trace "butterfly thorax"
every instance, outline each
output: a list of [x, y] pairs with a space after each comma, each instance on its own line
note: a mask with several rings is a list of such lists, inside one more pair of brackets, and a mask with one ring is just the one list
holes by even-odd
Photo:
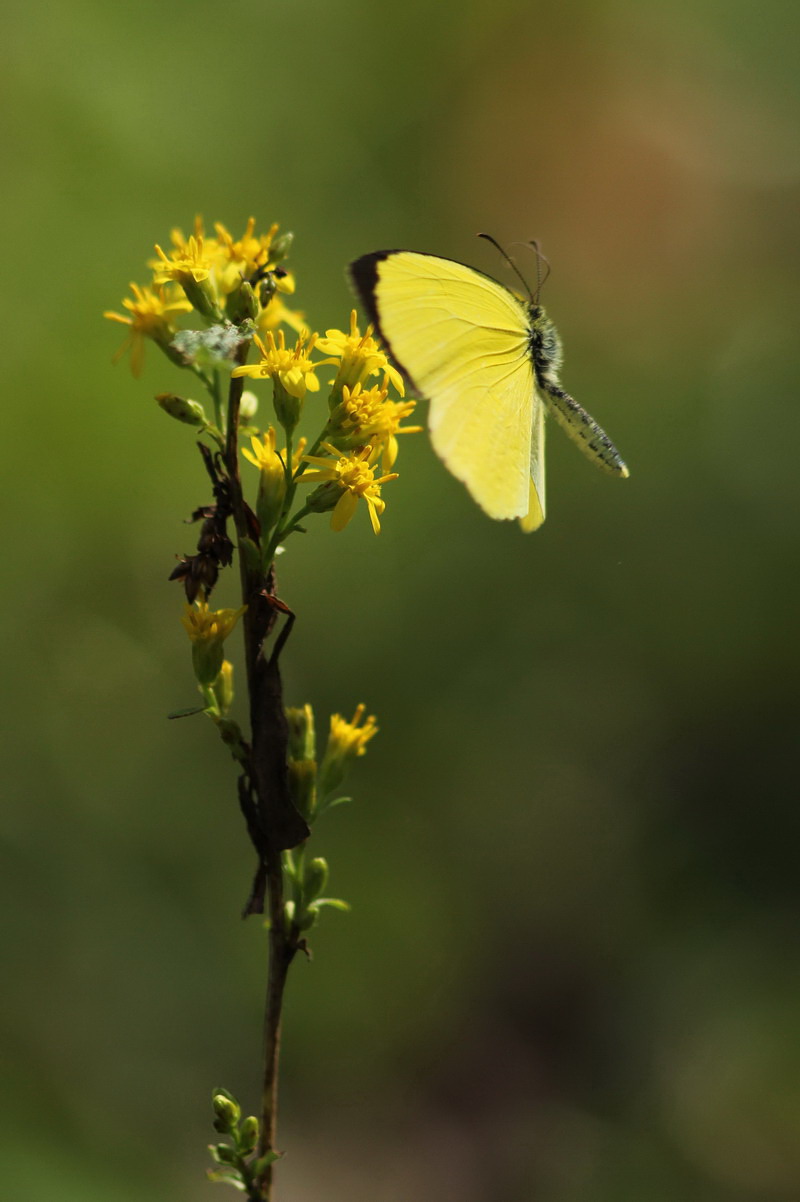
[[557, 385], [559, 381], [559, 372], [563, 359], [561, 340], [554, 325], [547, 316], [543, 308], [537, 305], [529, 305], [530, 335], [529, 343], [537, 381], [542, 385]]

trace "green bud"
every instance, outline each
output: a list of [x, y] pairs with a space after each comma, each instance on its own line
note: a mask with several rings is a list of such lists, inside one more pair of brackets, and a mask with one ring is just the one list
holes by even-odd
[[303, 707], [287, 707], [285, 712], [289, 730], [289, 757], [296, 759], [314, 759], [316, 752], [316, 745], [313, 709], [307, 702]]
[[224, 661], [224, 650], [222, 640], [205, 639], [192, 642], [192, 658], [194, 673], [199, 684], [207, 686], [213, 686], [221, 672]]
[[274, 264], [288, 256], [294, 239], [294, 233], [288, 231], [279, 236], [272, 242], [270, 250], [270, 259]]
[[292, 800], [296, 808], [307, 821], [312, 821], [316, 808], [316, 783], [317, 765], [314, 759], [305, 759], [299, 760], [289, 759], [288, 764], [289, 787]]
[[212, 1105], [216, 1119], [214, 1126], [221, 1133], [227, 1133], [235, 1128], [241, 1118], [241, 1109], [233, 1096], [226, 1091], [219, 1089], [214, 1092], [212, 1099]]
[[257, 412], [259, 400], [256, 394], [249, 390], [245, 390], [241, 393], [239, 412], [239, 420], [240, 424], [250, 422]]
[[286, 492], [286, 476], [283, 463], [276, 453], [270, 462], [262, 460], [260, 472], [259, 488], [256, 503], [256, 512], [261, 528], [262, 540], [266, 540], [266, 536], [276, 523], [281, 513]]
[[215, 321], [222, 321], [222, 314], [218, 306], [216, 296], [211, 281], [207, 278], [201, 281], [195, 281], [188, 273], [180, 282], [187, 298], [195, 309], [203, 316]]
[[242, 1123], [239, 1130], [238, 1141], [238, 1148], [240, 1155], [246, 1156], [254, 1151], [258, 1141], [260, 1128], [258, 1119], [254, 1116], [248, 1116]]
[[297, 929], [302, 932], [309, 930], [316, 924], [319, 918], [319, 912], [312, 906], [305, 910], [297, 922]]
[[287, 433], [291, 433], [299, 422], [303, 404], [301, 399], [289, 393], [285, 388], [277, 373], [273, 378], [273, 400], [276, 417], [279, 423]]
[[207, 424], [207, 418], [202, 405], [193, 400], [173, 394], [158, 394], [155, 399], [161, 408], [169, 415], [179, 421], [192, 426], [203, 426]]
[[328, 881], [329, 871], [326, 860], [321, 857], [315, 857], [306, 867], [304, 879], [304, 892], [309, 901], [315, 900], [323, 891]]
[[209, 1145], [209, 1151], [213, 1160], [218, 1164], [233, 1167], [237, 1166], [239, 1157], [237, 1151], [233, 1148], [225, 1144], [217, 1144], [215, 1145]]
[[212, 687], [219, 711], [223, 715], [227, 714], [233, 703], [234, 696], [233, 681], [233, 664], [224, 659], [220, 671]]
[[227, 297], [225, 309], [226, 316], [237, 325], [246, 320], [254, 320], [258, 312], [258, 300], [251, 284], [246, 280], [242, 280], [239, 286], [232, 291]]
[[336, 481], [325, 481], [316, 488], [307, 498], [306, 505], [311, 511], [322, 513], [334, 509], [342, 494], [342, 488]]

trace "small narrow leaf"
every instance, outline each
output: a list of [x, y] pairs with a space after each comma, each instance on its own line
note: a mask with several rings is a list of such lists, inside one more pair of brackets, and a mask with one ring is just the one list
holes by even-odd
[[351, 905], [342, 899], [334, 898], [319, 898], [308, 907], [309, 910], [315, 910], [325, 906], [348, 913], [351, 909]]
[[171, 720], [185, 717], [200, 713], [204, 713], [207, 708], [204, 706], [194, 706], [170, 712], [166, 717]]

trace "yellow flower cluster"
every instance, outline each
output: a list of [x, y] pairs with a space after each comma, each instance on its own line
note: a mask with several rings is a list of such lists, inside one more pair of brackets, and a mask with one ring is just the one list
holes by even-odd
[[314, 372], [318, 367], [336, 360], [328, 359], [313, 363], [309, 357], [318, 341], [318, 334], [309, 335], [304, 329], [299, 335], [293, 348], [286, 348], [284, 332], [279, 330], [277, 340], [271, 330], [267, 332], [266, 342], [256, 335], [254, 340], [262, 356], [258, 363], [236, 367], [232, 373], [233, 377], [271, 378], [277, 379], [289, 395], [302, 400], [307, 390], [317, 392], [321, 386]]
[[[285, 323], [298, 332], [303, 326], [303, 314], [289, 309], [279, 294], [293, 294], [295, 285], [293, 276], [278, 266], [288, 247], [288, 236], [277, 237], [278, 226], [273, 224], [266, 233], [256, 234], [255, 218], [250, 218], [241, 237], [235, 240], [224, 225], [216, 222], [213, 235], [206, 235], [202, 220], [197, 217], [192, 235], [186, 237], [179, 228], [171, 231], [169, 251], [156, 246], [157, 257], [149, 263], [153, 273], [151, 285], [130, 284], [133, 296], [122, 301], [127, 314], [105, 311], [106, 318], [128, 326], [128, 336], [114, 360], [130, 350], [132, 371], [138, 376], [141, 372], [145, 339], [152, 339], [166, 350], [177, 332], [176, 317], [195, 309], [208, 319], [221, 321], [228, 305], [246, 282], [252, 289], [255, 308], [253, 319], [258, 329], [265, 333]], [[261, 286], [268, 278], [270, 287], [262, 292]]]
[[345, 384], [342, 389], [342, 400], [331, 413], [329, 427], [331, 441], [341, 448], [364, 445], [368, 443], [381, 448], [383, 470], [391, 470], [398, 456], [397, 434], [421, 432], [422, 426], [401, 427], [400, 423], [415, 410], [416, 401], [392, 401], [388, 399], [388, 373], [384, 378], [382, 387], [374, 386], [366, 390], [360, 382], [351, 388]]
[[[302, 313], [287, 308], [282, 297], [294, 292], [294, 279], [282, 266], [292, 235], [279, 236], [277, 224], [259, 235], [252, 217], [238, 239], [218, 222], [209, 234], [198, 217], [190, 235], [174, 228], [167, 250], [157, 244], [151, 285], [131, 285], [133, 296], [123, 302], [125, 313], [106, 312], [105, 316], [128, 327], [128, 337], [116, 357], [130, 349], [134, 374], [141, 371], [145, 339], [154, 340], [176, 364], [192, 367], [208, 387], [214, 406], [213, 425], [197, 402], [169, 394], [158, 401], [174, 417], [202, 428], [222, 446], [228, 433], [219, 373], [231, 369], [231, 380], [271, 380], [275, 418], [286, 434], [287, 454], [279, 454], [274, 430], [244, 429], [259, 436], [243, 454], [260, 469], [260, 482], [257, 512], [262, 533], [274, 532], [263, 548], [267, 558], [275, 552], [285, 532], [294, 528], [290, 517], [298, 483], [320, 483], [308, 499], [302, 513], [332, 511], [331, 528], [341, 531], [351, 520], [360, 498], [365, 502], [373, 530], [378, 534], [385, 505], [380, 486], [395, 478], [399, 434], [418, 432], [422, 427], [401, 424], [414, 412], [416, 401], [404, 399], [403, 378], [375, 336], [371, 324], [361, 331], [354, 309], [347, 329], [327, 329], [323, 337], [305, 327]], [[335, 367], [328, 397], [328, 416], [308, 458], [303, 455], [305, 440], [293, 438], [307, 394], [321, 391], [320, 368]], [[249, 424], [256, 412], [257, 398], [239, 393], [238, 420]], [[193, 310], [205, 320], [207, 330], [177, 330], [177, 318]], [[257, 362], [245, 362], [250, 342], [258, 355]], [[293, 328], [296, 335], [287, 341], [284, 325]], [[400, 399], [389, 397], [393, 388]]]

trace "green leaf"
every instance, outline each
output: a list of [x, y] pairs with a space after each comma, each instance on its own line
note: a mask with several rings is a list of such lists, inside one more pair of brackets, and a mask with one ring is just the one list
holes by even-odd
[[209, 1145], [209, 1152], [213, 1160], [218, 1164], [237, 1168], [238, 1160], [238, 1155], [235, 1149], [225, 1144], [212, 1145]]
[[265, 1153], [257, 1159], [250, 1163], [250, 1167], [255, 1177], [259, 1176], [273, 1163], [282, 1158], [283, 1153], [272, 1150]]
[[352, 803], [354, 799], [348, 796], [342, 796], [332, 800], [323, 802], [318, 805], [317, 816], [318, 817], [330, 809], [342, 805]]
[[170, 712], [166, 717], [171, 720], [193, 715], [199, 713], [204, 713], [207, 708], [204, 706], [194, 706]]
[[226, 1183], [231, 1185], [240, 1191], [245, 1192], [247, 1188], [235, 1170], [227, 1169], [208, 1169], [207, 1174], [209, 1181], [216, 1183]]
[[348, 913], [351, 909], [351, 905], [342, 899], [334, 898], [319, 898], [308, 907], [309, 910], [315, 910], [325, 906]]

